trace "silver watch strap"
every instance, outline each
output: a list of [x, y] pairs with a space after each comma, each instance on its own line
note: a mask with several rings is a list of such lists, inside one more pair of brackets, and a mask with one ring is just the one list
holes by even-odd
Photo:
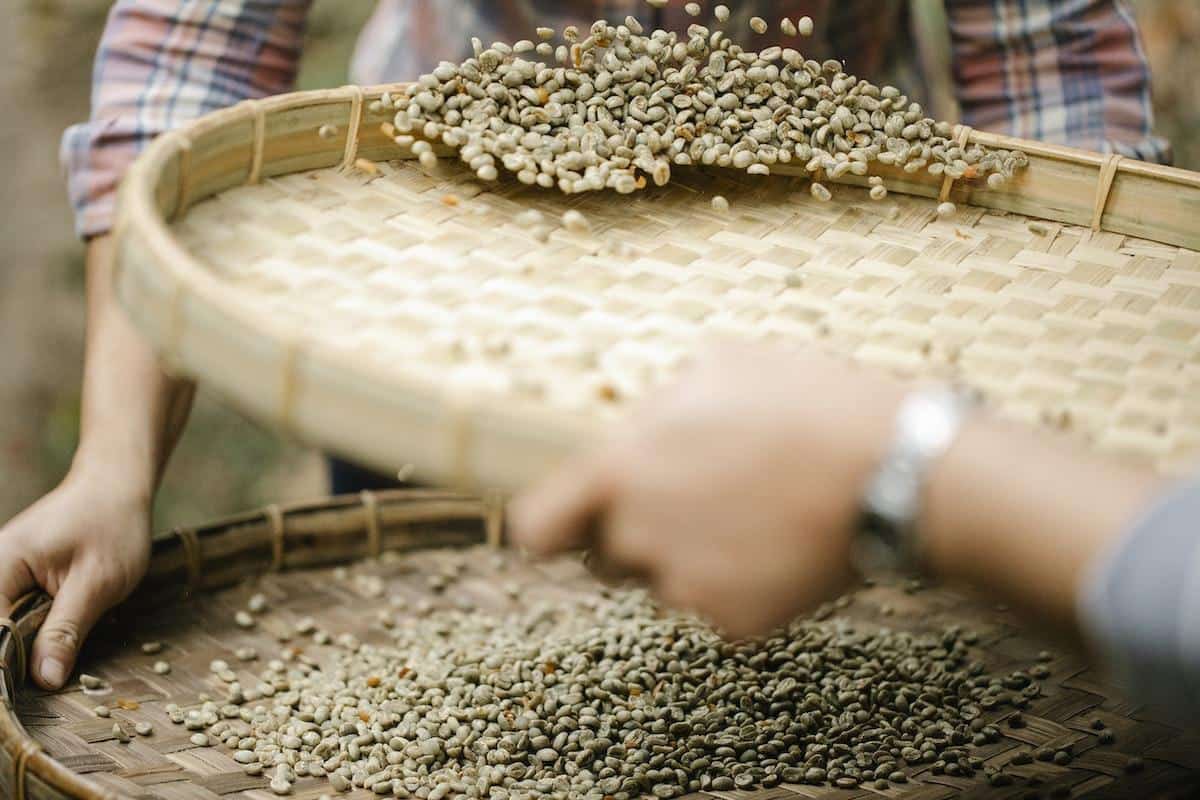
[[971, 392], [947, 386], [917, 388], [906, 397], [897, 413], [892, 444], [865, 488], [862, 505], [862, 521], [855, 549], [856, 566], [862, 571], [915, 569], [921, 565], [921, 550], [916, 528], [920, 515], [927, 475], [931, 467], [949, 448], [955, 439], [969, 410], [976, 405], [976, 396]]

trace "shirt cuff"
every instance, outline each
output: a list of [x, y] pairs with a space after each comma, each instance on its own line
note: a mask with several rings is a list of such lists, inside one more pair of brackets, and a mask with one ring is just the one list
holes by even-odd
[[74, 213], [75, 233], [84, 239], [108, 233], [112, 228], [116, 211], [116, 196], [121, 176], [137, 156], [141, 148], [135, 137], [122, 137], [118, 135], [119, 123], [115, 120], [95, 120], [69, 127], [62, 137], [60, 149], [60, 163], [66, 175], [68, 198]]
[[1175, 712], [1192, 713], [1200, 712], [1200, 477], [1167, 493], [1144, 512], [1129, 531], [1100, 558], [1085, 577], [1078, 598], [1078, 614], [1083, 631], [1117, 681], [1140, 700]]

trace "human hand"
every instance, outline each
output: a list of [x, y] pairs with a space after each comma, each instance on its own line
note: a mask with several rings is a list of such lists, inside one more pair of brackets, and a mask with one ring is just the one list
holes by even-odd
[[[903, 385], [821, 355], [736, 346], [721, 348], [693, 365], [676, 384], [646, 401], [607, 442], [571, 463], [513, 503], [510, 518], [515, 542], [541, 554], [593, 545], [601, 561], [645, 577], [664, 603], [701, 612], [733, 638], [764, 633], [840, 591], [849, 581], [851, 533], [862, 488], [886, 447], [903, 393]], [[591, 522], [598, 522], [595, 541], [588, 541]]]
[[35, 641], [30, 662], [31, 676], [44, 688], [54, 690], [63, 687], [72, 672], [80, 646], [102, 614], [129, 595], [147, 570], [150, 551], [149, 499], [130, 494], [128, 484], [121, 485], [121, 471], [111, 466], [105, 472], [76, 469], [62, 484], [0, 529], [0, 616], [8, 616], [16, 599], [40, 587], [54, 598], [51, 610]]

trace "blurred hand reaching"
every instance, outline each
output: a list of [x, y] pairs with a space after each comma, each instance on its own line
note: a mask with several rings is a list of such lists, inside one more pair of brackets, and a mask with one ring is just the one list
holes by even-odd
[[843, 590], [851, 577], [850, 545], [860, 492], [886, 446], [903, 389], [900, 384], [823, 356], [725, 346], [697, 362], [671, 387], [643, 403], [614, 437], [567, 466], [512, 504], [511, 521], [515, 542], [543, 555], [591, 545], [602, 562], [644, 577], [665, 603], [699, 612], [734, 637], [763, 633]]

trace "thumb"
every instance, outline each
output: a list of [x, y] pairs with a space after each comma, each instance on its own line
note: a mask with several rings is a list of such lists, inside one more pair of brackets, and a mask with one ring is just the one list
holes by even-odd
[[587, 545], [594, 517], [603, 511], [614, 490], [614, 479], [608, 464], [611, 460], [599, 455], [580, 457], [573, 463], [560, 469], [536, 487], [516, 498], [510, 506], [509, 516], [514, 542], [539, 554], [550, 554]]
[[103, 584], [77, 567], [71, 572], [55, 597], [50, 611], [35, 640], [32, 658], [32, 673], [35, 680], [43, 689], [56, 690], [64, 686], [72, 672], [82, 643], [101, 615], [109, 606]]

